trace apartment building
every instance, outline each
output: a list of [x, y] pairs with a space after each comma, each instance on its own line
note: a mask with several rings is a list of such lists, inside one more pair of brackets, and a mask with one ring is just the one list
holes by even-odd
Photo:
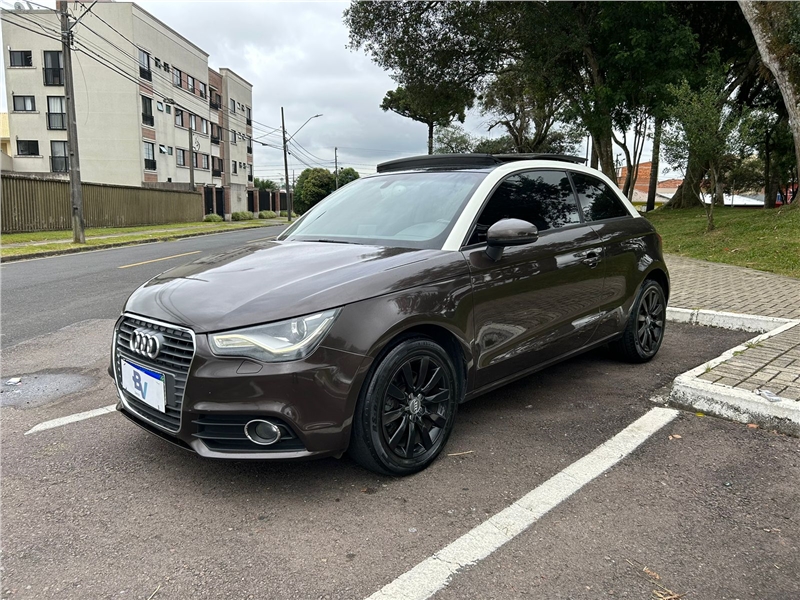
[[[252, 86], [230, 69], [211, 70], [208, 65], [208, 53], [132, 2], [97, 2], [75, 29], [72, 59], [81, 172], [83, 181], [118, 185], [172, 187], [204, 189], [206, 211], [226, 215], [248, 209], [248, 191], [252, 191]], [[58, 33], [60, 29], [59, 15], [49, 10], [2, 10], [2, 17], [9, 137], [8, 144], [10, 171], [67, 178], [68, 164], [63, 58]], [[91, 3], [69, 3], [76, 17]]]

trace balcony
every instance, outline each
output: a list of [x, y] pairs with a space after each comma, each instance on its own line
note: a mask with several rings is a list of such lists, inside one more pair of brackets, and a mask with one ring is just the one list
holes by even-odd
[[252, 147], [253, 146], [247, 146], [247, 154], [253, 154]]
[[44, 86], [64, 86], [64, 68], [48, 68], [43, 68], [44, 76]]
[[149, 115], [145, 113], [142, 113], [142, 124], [148, 126], [153, 127], [154, 125], [154, 117], [153, 115]]
[[157, 169], [156, 160], [154, 159], [149, 159], [145, 158], [144, 160], [145, 170], [152, 171], [156, 171]]
[[64, 173], [68, 172], [68, 157], [64, 156], [50, 156], [51, 172], [58, 173]]
[[148, 68], [146, 68], [140, 65], [139, 72], [139, 77], [148, 81], [152, 81], [152, 71]]
[[218, 133], [216, 136], [213, 133], [210, 138], [211, 144], [219, 145], [220, 143], [220, 138]]
[[209, 105], [211, 109], [218, 110], [219, 110], [220, 106], [220, 104], [216, 101], [212, 99], [209, 100]]
[[50, 130], [67, 130], [66, 117], [66, 113], [55, 113], [47, 112], [47, 128]]
[[246, 124], [247, 126], [251, 126], [252, 124], [252, 119], [249, 117], [247, 117], [246, 120]]
[[221, 178], [222, 176], [222, 170], [220, 169], [212, 169], [212, 177]]

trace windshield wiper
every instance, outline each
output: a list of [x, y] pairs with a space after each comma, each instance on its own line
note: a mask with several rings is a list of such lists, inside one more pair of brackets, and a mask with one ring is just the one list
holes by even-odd
[[343, 240], [327, 239], [304, 239], [301, 241], [311, 242], [328, 243], [349, 244], [353, 244], [358, 245], [358, 243], [350, 241]]

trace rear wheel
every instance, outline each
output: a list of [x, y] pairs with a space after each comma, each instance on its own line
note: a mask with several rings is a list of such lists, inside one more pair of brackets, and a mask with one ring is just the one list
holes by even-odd
[[660, 284], [653, 280], [645, 280], [630, 313], [622, 338], [616, 344], [616, 348], [623, 358], [631, 362], [646, 362], [653, 358], [662, 344], [666, 318], [666, 299]]
[[354, 417], [352, 437], [349, 453], [354, 460], [367, 469], [384, 474], [403, 475], [414, 473], [427, 467], [441, 452], [452, 429], [462, 383], [459, 379], [451, 358], [441, 346], [426, 338], [413, 338], [401, 341], [382, 358], [362, 391]]

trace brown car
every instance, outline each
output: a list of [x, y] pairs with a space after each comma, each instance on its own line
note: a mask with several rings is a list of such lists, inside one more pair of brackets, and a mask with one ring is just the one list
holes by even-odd
[[408, 474], [424, 468], [441, 452], [453, 426], [458, 404], [579, 353], [610, 342], [628, 361], [647, 361], [657, 353], [663, 338], [669, 281], [658, 235], [605, 176], [569, 157], [540, 155], [474, 155], [423, 156], [381, 164], [376, 175], [356, 180], [317, 204], [273, 241], [201, 259], [159, 275], [132, 293], [115, 328], [111, 369], [119, 394], [118, 409], [135, 423], [162, 438], [206, 457], [242, 459], [300, 459], [349, 454], [360, 464], [379, 473]]

